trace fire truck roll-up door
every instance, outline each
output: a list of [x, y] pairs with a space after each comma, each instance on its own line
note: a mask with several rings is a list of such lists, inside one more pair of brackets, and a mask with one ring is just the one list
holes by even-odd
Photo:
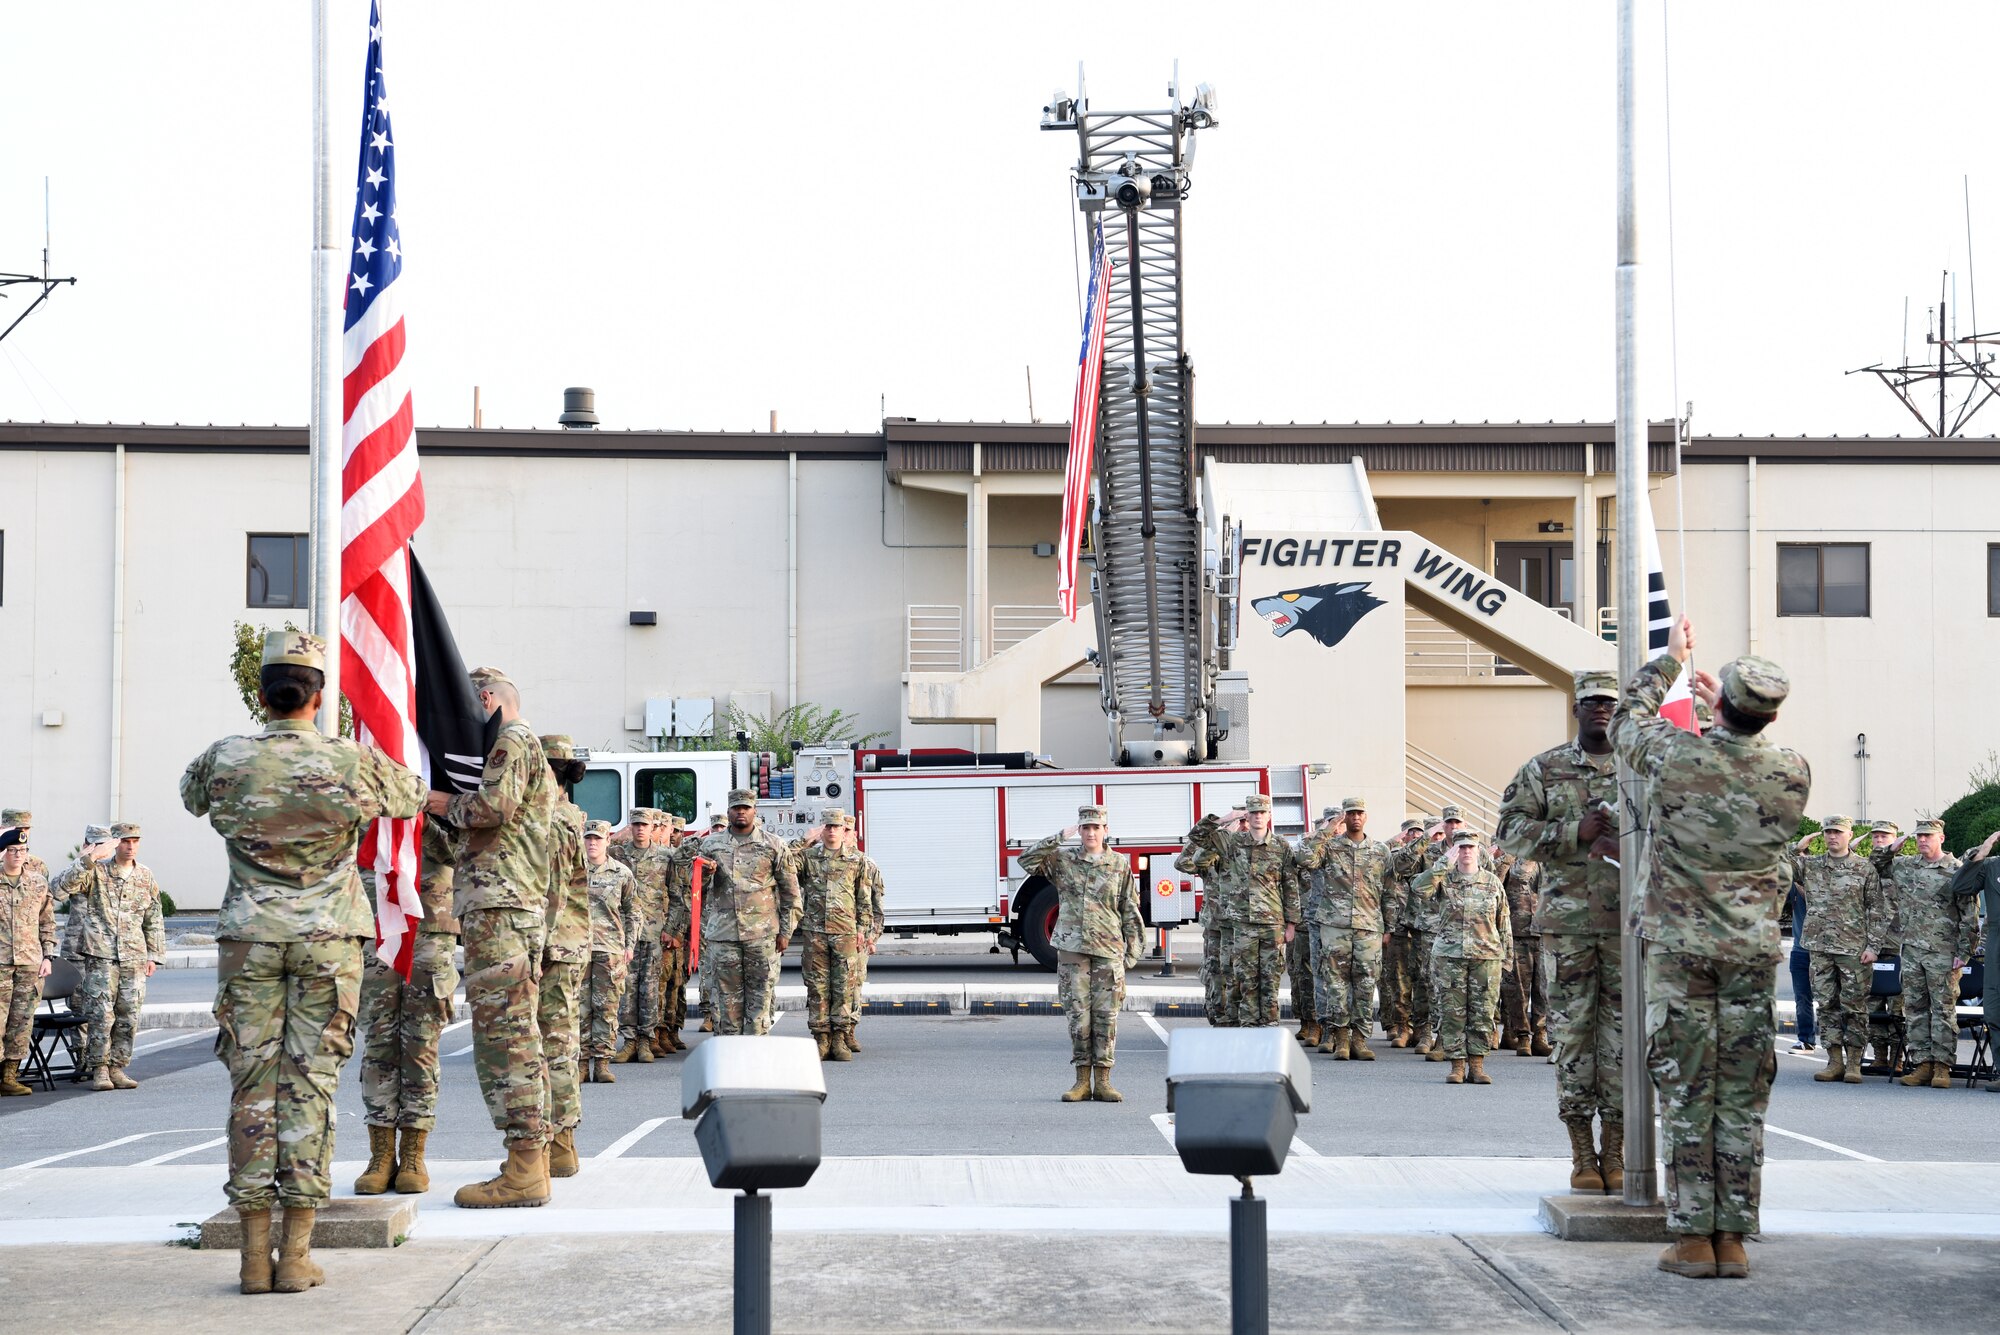
[[1244, 802], [1249, 795], [1257, 791], [1255, 779], [1205, 780], [1201, 786], [1201, 815], [1227, 815], [1233, 807]]
[[1089, 784], [1018, 784], [1008, 788], [1008, 837], [1011, 847], [1024, 848], [1048, 836], [1057, 834], [1076, 822], [1079, 808], [1094, 803], [1095, 787]]
[[1121, 844], [1180, 844], [1192, 822], [1190, 816], [1192, 797], [1190, 783], [1106, 784], [1106, 804], [1112, 837]]
[[868, 784], [865, 795], [866, 851], [880, 865], [887, 888], [886, 906], [890, 920], [964, 916], [984, 921], [996, 903], [999, 892], [997, 789], [991, 786], [928, 787], [908, 779]]

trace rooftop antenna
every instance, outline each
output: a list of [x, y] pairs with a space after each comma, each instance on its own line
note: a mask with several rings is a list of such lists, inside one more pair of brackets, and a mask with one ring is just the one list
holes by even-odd
[[[1906, 295], [1901, 363], [1892, 367], [1878, 362], [1845, 373], [1875, 375], [1922, 425], [1927, 435], [1941, 438], [1960, 437], [1975, 414], [2000, 394], [2000, 379], [1990, 370], [1993, 358], [1981, 345], [2000, 344], [2000, 331], [1979, 334], [1975, 305], [1971, 321], [1974, 332], [1961, 336], [1957, 329], [1956, 273], [1948, 268], [1940, 272], [1939, 303], [1927, 310], [1926, 355], [1922, 362], [1911, 361], [1908, 342], [1909, 300]], [[1968, 298], [1976, 304], [1976, 289], [1971, 270], [1969, 176], [1964, 181], [1968, 255]], [[1928, 403], [1920, 407], [1920, 398], [1928, 400], [1931, 381], [1936, 381], [1935, 416]]]
[[3, 340], [46, 300], [55, 286], [65, 283], [75, 285], [76, 277], [52, 277], [50, 266], [51, 243], [50, 236], [49, 178], [45, 177], [45, 242], [42, 254], [43, 263], [41, 276], [19, 272], [0, 272], [0, 300], [8, 295], [4, 289], [20, 284], [34, 284], [40, 289], [34, 300], [0, 332], [0, 340]]
[[[1974, 267], [1969, 196], [1969, 174], [1962, 177], [1967, 244], [1968, 295], [1970, 303], [1971, 321], [1976, 331], [1978, 327], [1976, 308], [1976, 272]], [[1988, 359], [1979, 357], [1975, 348], [1975, 359], [1984, 361]]]

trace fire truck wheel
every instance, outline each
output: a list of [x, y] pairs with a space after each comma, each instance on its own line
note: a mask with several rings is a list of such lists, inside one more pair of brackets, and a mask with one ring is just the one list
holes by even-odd
[[1056, 887], [1045, 882], [1028, 898], [1020, 912], [1020, 929], [1018, 935], [1023, 944], [1039, 963], [1046, 968], [1053, 969], [1057, 962], [1057, 952], [1050, 939], [1055, 926], [1059, 902]]

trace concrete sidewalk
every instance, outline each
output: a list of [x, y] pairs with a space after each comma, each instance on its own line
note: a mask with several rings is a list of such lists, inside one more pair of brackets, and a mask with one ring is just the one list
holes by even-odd
[[[1916, 1238], [1895, 1242], [1798, 1235], [1751, 1246], [1751, 1279], [1689, 1281], [1657, 1272], [1651, 1245], [1562, 1243], [1539, 1235], [1314, 1238], [1277, 1235], [1270, 1242], [1271, 1319], [1274, 1331], [1928, 1331], [1991, 1329], [2000, 1306], [2000, 1254], [1990, 1242]], [[142, 1333], [245, 1328], [281, 1320], [293, 1329], [357, 1332], [729, 1331], [731, 1317], [731, 1238], [703, 1231], [672, 1236], [559, 1234], [494, 1240], [417, 1238], [395, 1250], [318, 1252], [329, 1283], [304, 1295], [243, 1297], [235, 1292], [236, 1254], [140, 1245], [13, 1248], [0, 1269], [0, 1300], [16, 1328]], [[779, 1233], [773, 1243], [775, 1330], [823, 1335], [886, 1332], [1092, 1333], [1225, 1331], [1229, 1326], [1228, 1246], [1221, 1234], [1086, 1233], [1051, 1241], [1027, 1234]]]

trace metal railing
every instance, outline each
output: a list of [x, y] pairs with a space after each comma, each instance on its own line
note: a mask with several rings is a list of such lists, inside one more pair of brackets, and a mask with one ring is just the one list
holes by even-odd
[[1412, 810], [1435, 816], [1447, 805], [1460, 806], [1471, 829], [1490, 836], [1497, 821], [1501, 798], [1498, 790], [1414, 743], [1406, 743], [1406, 796]]
[[906, 672], [960, 672], [964, 670], [963, 611], [959, 605], [906, 605]]
[[1597, 620], [1597, 632], [1600, 638], [1613, 644], [1617, 643], [1618, 621], [1618, 611], [1616, 607], [1605, 607], [1599, 609]]
[[990, 611], [989, 657], [1023, 642], [1059, 619], [1061, 611], [1056, 605], [994, 605]]
[[1406, 678], [1432, 680], [1443, 678], [1490, 678], [1497, 674], [1501, 660], [1491, 651], [1406, 603], [1405, 653], [1406, 659]]

